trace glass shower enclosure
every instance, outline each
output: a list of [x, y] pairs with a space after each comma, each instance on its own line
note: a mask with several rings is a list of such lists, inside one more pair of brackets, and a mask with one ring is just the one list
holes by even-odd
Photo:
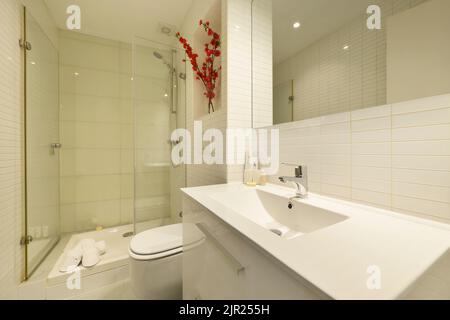
[[25, 232], [21, 241], [25, 248], [25, 278], [28, 278], [57, 242], [60, 236], [59, 221], [59, 148], [61, 147], [59, 137], [59, 63], [58, 52], [31, 14], [24, 8], [25, 36], [21, 41], [25, 56], [24, 62], [25, 80], [25, 174], [26, 178], [25, 185]]
[[179, 222], [181, 218], [181, 193], [180, 188], [185, 186], [185, 165], [176, 167], [172, 165], [171, 156], [171, 147], [178, 142], [170, 140], [171, 132], [177, 128], [185, 128], [185, 65], [182, 61], [183, 57], [174, 48], [135, 36], [133, 47], [133, 89], [135, 120], [134, 181], [134, 229], [136, 233], [156, 226]]
[[[171, 160], [171, 147], [178, 142], [170, 140], [172, 130], [185, 127], [185, 68], [184, 57], [173, 47], [136, 37], [129, 43], [63, 30], [59, 34], [59, 52], [32, 16], [24, 8], [25, 36], [21, 43], [24, 51], [25, 87], [25, 211], [22, 243], [25, 248], [25, 279], [29, 278], [63, 235], [133, 225], [134, 234], [148, 229], [181, 221], [181, 188], [185, 186], [185, 166], [173, 166]], [[124, 236], [132, 235], [128, 231]]]

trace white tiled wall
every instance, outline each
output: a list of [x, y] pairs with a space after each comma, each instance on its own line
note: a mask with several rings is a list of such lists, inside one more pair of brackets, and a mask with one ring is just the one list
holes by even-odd
[[[198, 23], [200, 19], [209, 20], [211, 16], [220, 16], [220, 28], [216, 27], [222, 38], [222, 70], [219, 76], [221, 79], [221, 92], [220, 103], [221, 107], [216, 112], [199, 116], [197, 112], [194, 112], [194, 108], [203, 108], [194, 103], [199, 100], [194, 97], [195, 92], [194, 87], [195, 78], [188, 60], [186, 68], [187, 73], [186, 86], [186, 127], [193, 135], [194, 121], [202, 121], [203, 131], [209, 128], [215, 128], [223, 131], [226, 127], [227, 119], [226, 73], [226, 57], [227, 39], [225, 30], [227, 22], [225, 13], [226, 7], [226, 1], [216, 0], [199, 0], [194, 1], [186, 17], [180, 32], [186, 39], [193, 43], [195, 35], [199, 27]], [[226, 176], [227, 168], [223, 165], [188, 165], [186, 168], [186, 185], [190, 187], [222, 183], [226, 183]], [[211, 21], [212, 25], [217, 25], [217, 21]], [[181, 46], [179, 50], [183, 50]]]
[[19, 241], [21, 236], [22, 214], [23, 163], [22, 159], [23, 137], [23, 85], [22, 52], [17, 44], [22, 32], [22, 9], [19, 2], [15, 0], [1, 0], [0, 5], [0, 45], [1, 49], [0, 56], [0, 253], [0, 299], [13, 298], [17, 297], [17, 285], [20, 281], [23, 264], [23, 252], [19, 246]]
[[[277, 126], [280, 130], [280, 162], [307, 165], [311, 191], [404, 212], [450, 223], [450, 94], [389, 105], [385, 105], [325, 116]], [[293, 168], [281, 165], [280, 174], [292, 174]]]
[[257, 0], [252, 2], [252, 88], [253, 94], [252, 109], [253, 127], [258, 128], [268, 126], [273, 124], [273, 52], [272, 48], [273, 44], [272, 33], [272, 0]]
[[[185, 22], [182, 33], [189, 39], [191, 39], [198, 25], [198, 19], [208, 19], [208, 8], [219, 6], [221, 14], [222, 59], [221, 84], [221, 109], [209, 115], [202, 116], [195, 119], [203, 121], [203, 130], [210, 128], [215, 128], [223, 131], [227, 128], [250, 128], [252, 120], [251, 101], [252, 79], [251, 58], [251, 0], [230, 0], [226, 1], [214, 0], [206, 0], [195, 3]], [[224, 183], [228, 181], [242, 181], [242, 166], [214, 165], [190, 165], [187, 169], [187, 186], [194, 186]], [[192, 72], [188, 72], [187, 85], [187, 127], [189, 131], [193, 132], [194, 113], [192, 109], [199, 106], [193, 106], [192, 87]]]
[[[251, 1], [245, 0], [232, 0], [226, 2], [226, 31], [227, 50], [226, 51], [226, 66], [224, 74], [226, 87], [227, 105], [227, 128], [252, 128], [252, 43], [251, 39], [252, 35], [252, 5]], [[227, 165], [227, 182], [242, 181], [243, 174], [242, 173], [243, 167], [238, 165]], [[233, 150], [227, 150], [227, 154], [235, 151]]]
[[59, 43], [60, 47], [60, 80], [61, 102], [60, 129], [62, 148], [60, 152], [61, 224], [61, 232], [68, 232], [92, 229], [99, 225], [106, 227], [131, 222], [132, 212], [132, 192], [133, 182], [132, 178], [133, 166], [133, 110], [131, 99], [131, 48], [120, 43], [64, 31], [60, 31]]
[[[386, 33], [385, 22], [387, 17], [422, 3], [427, 0], [376, 0], [372, 3], [381, 6], [383, 26], [381, 30], [372, 31], [365, 28], [365, 20], [367, 16], [363, 13], [355, 20], [336, 31], [314, 43], [294, 56], [276, 65], [274, 72], [274, 80], [275, 86], [294, 79], [294, 120], [301, 120], [328, 114], [343, 112], [356, 109], [386, 104]], [[343, 50], [344, 46], [349, 46], [348, 50]]]

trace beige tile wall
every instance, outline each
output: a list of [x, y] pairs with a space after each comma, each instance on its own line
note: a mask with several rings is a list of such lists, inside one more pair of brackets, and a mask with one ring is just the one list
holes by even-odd
[[[390, 105], [386, 105], [330, 115], [277, 126], [280, 130], [280, 162], [308, 165], [310, 190], [314, 192], [364, 203], [450, 223], [450, 95], [443, 95]], [[279, 174], [292, 174], [293, 168], [281, 165]], [[274, 176], [272, 182], [277, 182]]]
[[61, 228], [62, 232], [80, 231], [92, 229], [98, 225], [105, 227], [128, 223], [132, 221], [133, 172], [133, 111], [131, 99], [131, 47], [121, 43], [64, 31], [60, 31], [59, 43], [60, 47], [60, 78], [61, 106], [60, 127], [62, 144], [60, 166], [61, 177], [60, 184]]
[[[133, 74], [132, 63], [133, 59], [131, 45], [94, 37], [61, 31], [59, 40], [61, 55], [61, 131], [63, 147], [61, 151], [61, 214], [62, 232], [89, 230], [99, 225], [105, 227], [131, 223], [133, 215], [133, 200], [136, 195], [137, 222], [170, 217], [169, 150], [170, 110], [168, 103], [168, 98], [164, 96], [168, 89], [168, 70], [162, 62], [153, 57], [154, 48], [146, 45], [136, 45], [135, 68]], [[136, 180], [133, 174], [136, 155]], [[164, 57], [169, 62], [170, 56]]]
[[132, 155], [133, 113], [131, 99], [131, 51], [129, 47], [120, 43], [61, 31], [59, 39], [60, 47], [60, 74], [61, 108], [60, 124], [62, 149], [60, 162], [61, 182], [61, 232], [81, 231], [91, 229], [98, 225], [106, 227], [131, 222], [132, 208], [129, 201], [132, 197], [132, 176], [133, 168]]

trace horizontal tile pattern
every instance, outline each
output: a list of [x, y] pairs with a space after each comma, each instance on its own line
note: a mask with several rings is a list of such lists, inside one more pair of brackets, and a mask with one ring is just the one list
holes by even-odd
[[[450, 222], [450, 94], [388, 105], [357, 110], [350, 113], [341, 113], [277, 126], [280, 130], [280, 161], [308, 165], [312, 191], [430, 218]], [[280, 174], [292, 174], [292, 168], [281, 166]], [[272, 181], [277, 183], [275, 177], [271, 177]]]
[[448, 179], [450, 168], [450, 125], [450, 95], [444, 95], [431, 98], [400, 103], [392, 105], [392, 155], [393, 193], [392, 206], [397, 209], [410, 211], [443, 219], [450, 219], [450, 191]]
[[272, 33], [272, 0], [259, 0], [252, 2], [252, 10], [251, 14], [252, 20], [252, 65], [252, 82], [253, 98], [252, 107], [253, 127], [258, 128], [273, 125], [273, 65], [272, 48], [273, 44]]
[[22, 200], [23, 176], [22, 167], [23, 163], [21, 158], [23, 145], [23, 87], [22, 53], [16, 41], [21, 37], [22, 23], [22, 9], [20, 3], [14, 0], [1, 0], [0, 5], [0, 45], [1, 49], [0, 62], [0, 253], [0, 299], [17, 299], [17, 287], [20, 282], [23, 263], [23, 251], [19, 244], [19, 240], [21, 236], [22, 214]]
[[[316, 117], [322, 115], [336, 113], [370, 107], [387, 103], [387, 62], [386, 29], [384, 25], [387, 18], [399, 12], [413, 7], [424, 1], [398, 0], [373, 0], [372, 4], [380, 6], [383, 13], [383, 26], [381, 30], [369, 31], [364, 27], [366, 16], [361, 14], [345, 25], [313, 43], [291, 57], [285, 57], [278, 62], [274, 69], [274, 83], [277, 85], [294, 80], [294, 119], [299, 120]], [[384, 119], [380, 119], [376, 121], [370, 121], [370, 125], [376, 125]], [[364, 121], [355, 124], [355, 128], [363, 127]], [[377, 109], [375, 111], [368, 118], [376, 118]], [[343, 50], [343, 46], [349, 46], [349, 50]], [[399, 112], [404, 107], [398, 106]], [[257, 41], [263, 37], [256, 37]]]

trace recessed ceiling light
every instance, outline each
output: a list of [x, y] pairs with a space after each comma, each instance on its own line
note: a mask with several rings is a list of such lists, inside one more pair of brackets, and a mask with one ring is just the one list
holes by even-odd
[[74, 75], [77, 76], [80, 74], [77, 72], [75, 72]]
[[31, 64], [34, 65], [37, 63], [33, 61], [32, 62], [31, 60]]
[[168, 94], [166, 93], [165, 92], [164, 97], [168, 97]]
[[349, 45], [345, 45], [344, 47], [343, 45], [343, 50], [347, 50], [351, 47]]
[[300, 28], [301, 24], [300, 22], [296, 22], [293, 24], [293, 28], [296, 29]]

